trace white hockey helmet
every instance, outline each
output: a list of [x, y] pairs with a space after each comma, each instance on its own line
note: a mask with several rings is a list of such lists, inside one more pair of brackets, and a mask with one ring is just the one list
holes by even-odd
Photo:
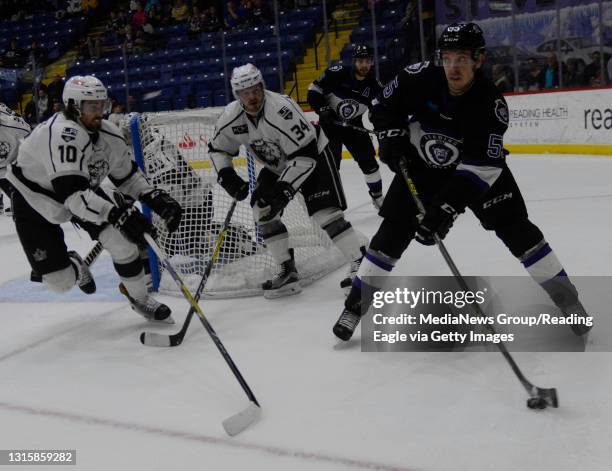
[[63, 101], [66, 109], [71, 102], [80, 114], [82, 110], [82, 102], [87, 101], [106, 101], [105, 114], [109, 111], [110, 104], [107, 91], [105, 87], [97, 77], [90, 75], [84, 76], [74, 76], [67, 80], [63, 92]]
[[233, 95], [237, 99], [239, 99], [237, 92], [251, 87], [261, 83], [263, 88], [265, 88], [263, 77], [259, 69], [251, 63], [246, 64], [233, 69], [230, 81]]
[[2, 113], [11, 115], [15, 115], [16, 113], [10, 108], [6, 105], [4, 103], [0, 102], [0, 113]]

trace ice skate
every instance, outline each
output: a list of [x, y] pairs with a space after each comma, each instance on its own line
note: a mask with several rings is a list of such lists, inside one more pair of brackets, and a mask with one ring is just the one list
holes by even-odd
[[355, 330], [361, 319], [361, 315], [346, 308], [345, 308], [342, 313], [338, 320], [335, 324], [333, 328], [333, 333], [340, 339], [344, 341], [348, 341], [352, 336]]
[[96, 289], [96, 285], [92, 275], [88, 267], [78, 253], [74, 251], [69, 251], [68, 256], [71, 261], [78, 271], [77, 280], [77, 285], [83, 292], [87, 294], [91, 294], [95, 293]]
[[264, 296], [266, 299], [270, 299], [297, 294], [301, 292], [301, 288], [297, 271], [295, 266], [295, 262], [293, 249], [289, 250], [291, 257], [290, 259], [282, 263], [280, 272], [271, 279], [263, 283], [262, 287], [264, 291]]
[[159, 302], [149, 295], [143, 300], [135, 300], [128, 292], [124, 285], [120, 283], [119, 289], [122, 294], [128, 298], [131, 308], [146, 319], [153, 322], [157, 322], [169, 324], [174, 324], [175, 322], [171, 315], [171, 311], [169, 307]]
[[383, 193], [382, 191], [378, 192], [374, 192], [369, 190], [368, 192], [372, 200], [373, 205], [377, 211], [381, 209], [384, 199]]

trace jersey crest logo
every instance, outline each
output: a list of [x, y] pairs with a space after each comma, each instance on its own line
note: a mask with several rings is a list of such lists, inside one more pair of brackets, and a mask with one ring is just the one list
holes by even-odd
[[11, 146], [9, 142], [4, 141], [0, 141], [0, 160], [3, 160], [7, 158], [11, 150]]
[[61, 138], [66, 142], [70, 142], [76, 139], [77, 134], [78, 132], [75, 128], [66, 127], [62, 130], [61, 134]]
[[100, 184], [106, 177], [108, 174], [110, 169], [109, 164], [106, 160], [96, 160], [96, 161], [88, 163], [89, 182], [91, 188], [97, 188]]
[[355, 117], [358, 113], [360, 106], [359, 102], [351, 99], [347, 99], [340, 102], [337, 107], [337, 114], [344, 120], [349, 120]]
[[282, 118], [286, 120], [290, 120], [293, 118], [293, 114], [291, 110], [285, 106], [283, 106], [278, 112], [278, 113]]
[[412, 64], [404, 68], [404, 71], [410, 74], [416, 74], [420, 72], [429, 65], [429, 61], [425, 61], [418, 63]]
[[39, 262], [43, 261], [48, 258], [47, 257], [47, 251], [39, 248], [34, 251], [32, 255], [35, 261]]
[[248, 132], [248, 126], [246, 125], [241, 125], [237, 126], [234, 126], [233, 125], [232, 130], [235, 135], [243, 134], [247, 134]]
[[250, 146], [260, 160], [273, 167], [278, 167], [283, 156], [283, 152], [279, 145], [275, 142], [262, 139], [256, 139], [250, 143]]
[[435, 133], [429, 134], [422, 135], [420, 142], [420, 150], [426, 161], [431, 167], [447, 167], [453, 164], [459, 158], [459, 151], [460, 141], [445, 135]]
[[509, 121], [509, 115], [508, 108], [506, 104], [502, 99], [499, 98], [495, 100], [495, 114], [498, 119], [502, 124], [507, 125]]

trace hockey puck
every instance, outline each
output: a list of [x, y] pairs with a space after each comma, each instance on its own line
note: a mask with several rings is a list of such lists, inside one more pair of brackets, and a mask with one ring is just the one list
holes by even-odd
[[527, 400], [527, 407], [531, 409], [545, 409], [547, 406], [545, 399], [541, 397], [537, 396], [538, 397], [532, 397]]

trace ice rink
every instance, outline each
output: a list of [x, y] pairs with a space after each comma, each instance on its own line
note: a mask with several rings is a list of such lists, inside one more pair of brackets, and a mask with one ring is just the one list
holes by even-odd
[[[184, 298], [160, 297], [172, 307], [177, 326], [153, 327], [133, 312], [118, 292], [107, 254], [94, 267], [99, 292], [88, 298], [75, 289], [63, 297], [50, 294], [39, 285], [29, 283], [29, 268], [9, 217], [0, 216], [0, 303], [2, 326], [0, 333], [0, 449], [77, 449], [77, 465], [52, 469], [99, 471], [177, 471], [181, 470], [240, 471], [320, 471], [365, 470], [442, 471], [609, 471], [612, 467], [612, 353], [519, 353], [514, 355], [528, 378], [540, 387], [558, 387], [561, 408], [535, 412], [525, 407], [526, 394], [499, 353], [361, 353], [358, 333], [347, 348], [336, 350], [331, 328], [341, 311], [344, 295], [338, 286], [345, 273], [344, 267], [304, 289], [298, 296], [268, 301], [262, 298], [203, 301], [201, 306], [259, 400], [264, 411], [260, 421], [235, 438], [226, 436], [220, 422], [248, 405], [245, 396], [200, 323], [195, 319], [183, 345], [171, 349], [143, 347], [137, 339], [143, 329], [171, 333], [179, 329], [189, 308]], [[533, 221], [542, 229], [570, 275], [612, 275], [612, 158], [576, 156], [521, 156], [508, 159], [524, 195]], [[460, 270], [467, 275], [522, 275], [526, 272], [494, 235], [483, 230], [469, 212], [459, 218], [445, 241]], [[372, 236], [380, 221], [369, 201], [362, 176], [353, 161], [343, 161], [341, 172], [349, 203], [347, 217], [364, 235]], [[436, 249], [411, 244], [394, 273], [409, 275], [448, 275], [448, 269]], [[83, 254], [93, 245], [86, 235], [66, 226], [67, 245]], [[596, 327], [591, 337], [595, 346], [599, 340]], [[390, 183], [390, 174], [384, 170], [385, 184]]]

